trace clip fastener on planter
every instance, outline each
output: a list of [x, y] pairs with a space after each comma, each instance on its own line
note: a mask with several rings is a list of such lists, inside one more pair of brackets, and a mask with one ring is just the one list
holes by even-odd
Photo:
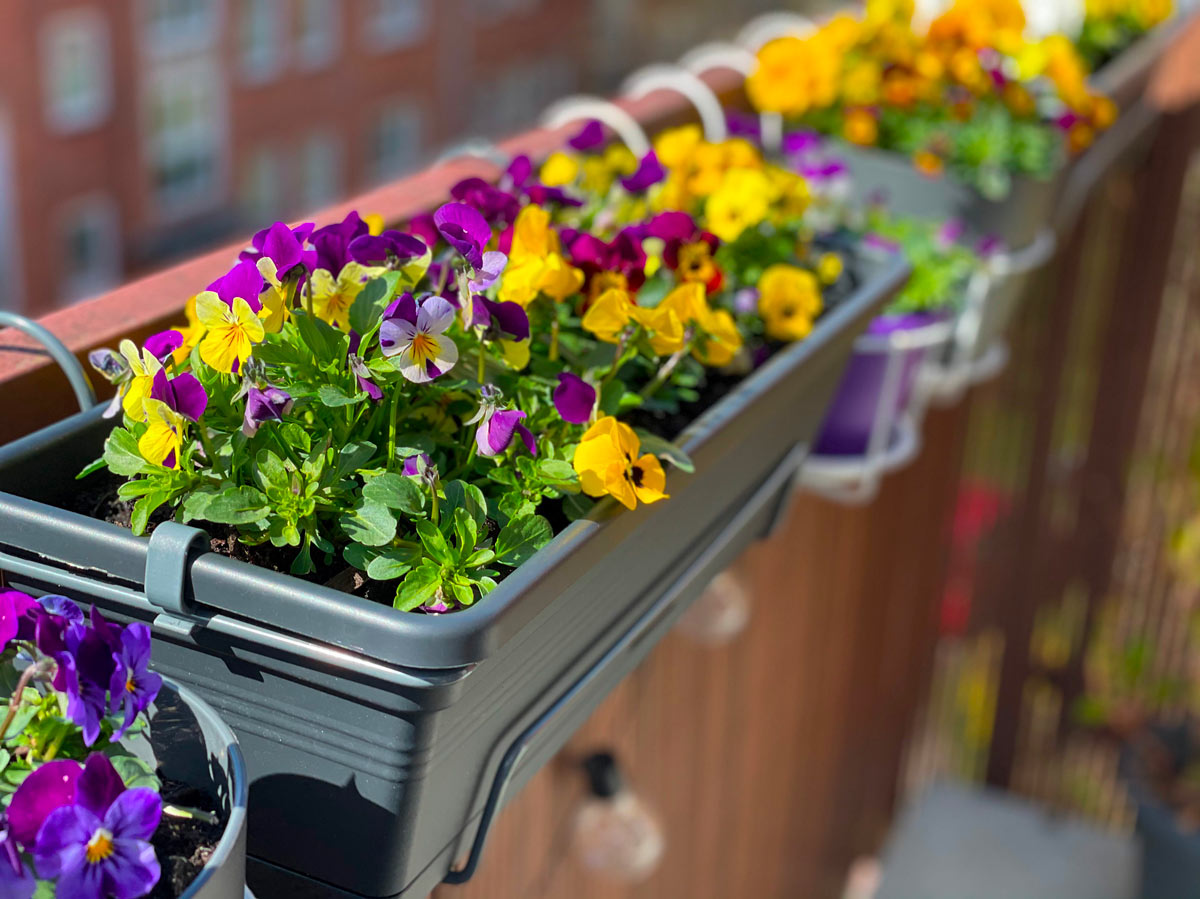
[[736, 72], [746, 78], [753, 73], [757, 65], [756, 57], [744, 47], [730, 42], [714, 41], [697, 46], [680, 57], [679, 62], [680, 66], [698, 76], [715, 69], [726, 68]]
[[540, 120], [542, 126], [551, 129], [557, 129], [576, 122], [592, 119], [598, 120], [612, 129], [633, 154], [640, 159], [652, 149], [649, 139], [639, 123], [624, 109], [612, 102], [598, 97], [586, 95], [574, 95], [555, 102], [545, 109]]
[[479, 159], [503, 169], [511, 162], [509, 155], [493, 141], [478, 137], [472, 137], [449, 146], [438, 155], [434, 163], [436, 165], [443, 165], [461, 159]]
[[710, 87], [696, 74], [678, 65], [670, 64], [652, 64], [636, 71], [623, 82], [620, 93], [633, 99], [640, 99], [659, 90], [675, 92], [690, 102], [696, 110], [700, 119], [705, 139], [711, 143], [721, 143], [728, 137], [724, 111], [720, 100]]
[[817, 24], [811, 19], [798, 13], [780, 11], [763, 14], [750, 21], [739, 32], [736, 38], [737, 43], [756, 53], [764, 45], [775, 38], [792, 36], [805, 37], [817, 30]]
[[153, 621], [153, 628], [189, 638], [197, 625], [191, 606], [186, 597], [187, 575], [192, 553], [209, 538], [203, 530], [171, 521], [159, 524], [150, 536], [146, 557], [144, 590], [147, 600], [153, 605], [163, 610]]
[[0, 310], [0, 327], [11, 327], [22, 332], [42, 345], [62, 370], [70, 384], [82, 411], [90, 410], [96, 404], [96, 395], [86, 371], [69, 349], [49, 330], [31, 319], [10, 311]]

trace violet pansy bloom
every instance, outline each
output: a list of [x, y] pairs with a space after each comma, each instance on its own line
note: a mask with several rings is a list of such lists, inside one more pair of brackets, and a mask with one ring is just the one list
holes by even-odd
[[243, 259], [238, 262], [224, 275], [208, 285], [207, 290], [215, 292], [220, 299], [232, 308], [237, 297], [243, 299], [256, 314], [262, 307], [259, 298], [265, 286], [264, 278], [253, 261]]
[[162, 677], [149, 669], [151, 650], [150, 630], [144, 623], [134, 623], [127, 626], [121, 634], [121, 647], [114, 655], [115, 667], [110, 682], [110, 713], [123, 712], [123, 722], [111, 737], [111, 742], [118, 741], [133, 722], [137, 715], [146, 710], [157, 696], [162, 684]]
[[640, 159], [637, 168], [630, 176], [621, 178], [620, 183], [626, 191], [634, 193], [644, 192], [652, 186], [661, 182], [666, 178], [666, 171], [653, 151], [649, 151]]
[[136, 899], [150, 891], [159, 880], [160, 866], [150, 840], [161, 818], [163, 801], [156, 792], [148, 788], [125, 789], [108, 759], [97, 753], [89, 757], [82, 773], [77, 780], [74, 801], [50, 812], [38, 833], [33, 853], [39, 878], [56, 880], [56, 893], [66, 899]]
[[369, 228], [356, 211], [351, 211], [342, 222], [328, 225], [313, 231], [310, 241], [316, 254], [316, 267], [324, 269], [336, 275], [350, 261], [349, 248], [352, 241], [359, 237], [369, 234]]
[[531, 202], [537, 205], [556, 205], [566, 207], [579, 207], [583, 206], [583, 201], [566, 193], [563, 188], [557, 186], [551, 187], [539, 183], [528, 186], [525, 192]]
[[247, 437], [253, 437], [263, 423], [271, 421], [280, 421], [293, 409], [294, 401], [288, 392], [272, 385], [261, 388], [257, 385], [251, 385], [247, 390], [242, 432]]
[[379, 235], [366, 234], [353, 239], [348, 246], [348, 253], [352, 261], [368, 266], [381, 265], [395, 266], [423, 256], [427, 251], [427, 246], [422, 240], [409, 234], [395, 230], [388, 230]]
[[1004, 249], [1004, 241], [999, 237], [995, 235], [988, 235], [981, 238], [976, 245], [976, 253], [980, 256], [986, 258], [994, 255], [1000, 252]]
[[431, 250], [435, 248], [440, 238], [439, 233], [433, 219], [433, 213], [423, 213], [411, 219], [408, 225], [408, 232], [419, 239]]
[[[65, 650], [53, 654], [58, 666], [54, 685], [62, 684], [61, 690], [67, 695], [67, 717], [81, 728], [85, 745], [92, 746], [99, 736], [101, 719], [105, 716], [107, 695], [115, 665], [113, 656], [120, 643], [120, 629], [107, 623], [93, 607], [91, 628], [75, 626], [68, 627], [63, 635]], [[39, 621], [39, 645], [46, 640], [42, 632], [43, 623]]]
[[177, 330], [166, 330], [152, 335], [146, 339], [144, 346], [148, 351], [162, 362], [176, 350], [183, 346], [184, 339], [182, 333]]
[[169, 379], [164, 368], [154, 374], [150, 397], [164, 403], [174, 411], [194, 422], [198, 421], [206, 409], [208, 400], [207, 393], [197, 378], [190, 373], [185, 372]]
[[552, 394], [554, 404], [563, 420], [573, 424], [581, 424], [590, 420], [596, 401], [596, 389], [578, 376], [570, 372], [563, 372], [558, 375], [558, 383]]
[[605, 135], [602, 123], [598, 120], [593, 119], [586, 122], [580, 130], [568, 140], [569, 146], [578, 151], [585, 152], [595, 149], [604, 143]]
[[425, 453], [420, 453], [415, 455], [409, 456], [405, 459], [402, 470], [403, 475], [408, 476], [417, 476], [421, 475], [423, 470], [427, 470], [432, 464], [429, 456]]
[[515, 433], [519, 434], [530, 454], [537, 456], [536, 445], [532, 432], [520, 422], [526, 417], [526, 413], [520, 410], [495, 410], [485, 414], [479, 423], [476, 433], [476, 443], [479, 454], [485, 457], [493, 457], [505, 451], [511, 443]]
[[27, 776], [13, 795], [8, 811], [8, 828], [10, 836], [22, 845], [32, 846], [44, 822], [51, 812], [74, 801], [76, 793], [76, 784], [84, 770], [77, 761], [66, 759], [51, 761], [41, 765]]
[[483, 328], [483, 339], [492, 341], [502, 339], [518, 341], [528, 340], [530, 333], [530, 327], [527, 313], [518, 303], [493, 301], [477, 293], [472, 299], [471, 327]]
[[27, 870], [21, 858], [15, 837], [12, 834], [6, 815], [0, 811], [0, 899], [31, 899], [36, 885], [32, 873]]
[[515, 190], [520, 190], [526, 187], [533, 177], [533, 166], [531, 158], [525, 154], [519, 154], [513, 158], [501, 179], [501, 183], [510, 187]]
[[938, 229], [935, 236], [935, 242], [942, 249], [950, 248], [960, 240], [965, 230], [965, 225], [961, 219], [951, 218], [945, 221]]
[[481, 178], [471, 177], [458, 182], [451, 190], [452, 198], [477, 210], [491, 225], [503, 228], [513, 223], [521, 207], [516, 196], [493, 185]]
[[475, 269], [474, 277], [469, 280], [469, 288], [473, 291], [482, 291], [493, 285], [500, 277], [508, 263], [508, 258], [505, 253], [497, 251], [485, 251], [482, 255], [481, 265]]
[[742, 137], [757, 142], [761, 137], [761, 118], [755, 114], [734, 109], [727, 109], [725, 113], [727, 132], [730, 137]]
[[282, 222], [275, 222], [271, 226], [256, 233], [252, 239], [252, 249], [241, 252], [239, 259], [256, 263], [261, 258], [270, 258], [273, 262], [280, 280], [285, 280], [300, 266], [309, 271], [315, 269], [317, 262], [317, 251], [304, 247], [314, 231], [314, 223], [305, 223], [293, 228]]
[[393, 359], [392, 363], [407, 380], [417, 383], [425, 383], [438, 377], [451, 369], [458, 360], [458, 346], [444, 333], [455, 321], [456, 309], [447, 299], [435, 296], [425, 299], [412, 316], [412, 296], [407, 294], [408, 302], [402, 303], [403, 297], [390, 306], [391, 316], [386, 314], [379, 331], [381, 348], [384, 355]]
[[464, 203], [457, 202], [442, 205], [434, 214], [434, 220], [439, 232], [454, 249], [476, 270], [482, 267], [483, 263], [482, 255], [485, 247], [492, 237], [491, 227], [479, 211]]

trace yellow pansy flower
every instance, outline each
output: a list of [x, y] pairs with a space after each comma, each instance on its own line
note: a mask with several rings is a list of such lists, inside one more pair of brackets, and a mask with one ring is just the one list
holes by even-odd
[[828, 285], [836, 282], [841, 276], [844, 270], [844, 264], [842, 258], [837, 253], [829, 252], [823, 254], [819, 259], [816, 267], [818, 276], [821, 282]]
[[192, 351], [202, 338], [205, 332], [205, 328], [199, 320], [196, 313], [196, 296], [192, 295], [185, 304], [184, 313], [187, 324], [176, 328], [183, 337], [183, 344], [173, 352], [173, 358], [177, 366], [183, 364], [190, 356]]
[[720, 367], [730, 364], [743, 345], [743, 338], [732, 315], [727, 310], [706, 308], [698, 323], [702, 333], [693, 346], [692, 355], [704, 364], [713, 367]]
[[147, 429], [138, 441], [138, 450], [145, 459], [154, 464], [174, 469], [179, 467], [183, 436], [187, 423], [184, 417], [162, 401], [146, 398], [144, 402], [144, 414], [148, 423]]
[[579, 162], [572, 156], [560, 151], [552, 153], [547, 157], [540, 170], [539, 177], [541, 182], [548, 187], [560, 187], [573, 183], [579, 173]]
[[313, 311], [317, 317], [345, 332], [350, 330], [349, 311], [355, 300], [369, 280], [382, 272], [381, 268], [364, 266], [355, 262], [348, 262], [335, 279], [326, 269], [317, 269], [312, 275], [310, 280], [313, 297]]
[[604, 163], [613, 174], [625, 176], [631, 175], [638, 168], [638, 159], [630, 149], [622, 143], [614, 143], [605, 148], [603, 156]]
[[368, 227], [368, 232], [370, 235], [377, 236], [381, 234], [385, 228], [385, 222], [382, 216], [378, 214], [373, 213], [362, 216], [362, 220]]
[[599, 497], [610, 495], [631, 511], [636, 508], [638, 501], [648, 504], [665, 499], [665, 473], [657, 457], [649, 453], [639, 456], [640, 442], [633, 429], [611, 417], [604, 417], [588, 428], [575, 451], [572, 462], [579, 477], [581, 489], [590, 496]]
[[636, 307], [628, 293], [619, 289], [610, 289], [601, 294], [590, 306], [581, 321], [582, 327], [604, 342], [617, 343], [622, 333], [630, 322]]
[[724, 242], [735, 241], [742, 231], [761, 222], [769, 212], [773, 191], [769, 178], [761, 171], [736, 169], [730, 171], [719, 189], [708, 198], [705, 209], [709, 230]]
[[654, 140], [653, 149], [661, 165], [669, 169], [681, 168], [691, 164], [692, 156], [695, 150], [703, 141], [703, 133], [699, 125], [691, 124], [662, 131]]
[[162, 366], [158, 359], [147, 349], [143, 348], [139, 354], [138, 348], [130, 339], [123, 339], [118, 346], [119, 351], [129, 365], [131, 376], [124, 389], [122, 405], [125, 414], [135, 420], [144, 420], [143, 402], [150, 394], [155, 376]]
[[528, 364], [531, 356], [529, 339], [516, 341], [501, 339], [499, 343], [503, 360], [508, 367], [515, 371], [523, 370]]
[[805, 40], [791, 35], [771, 40], [760, 48], [757, 55], [757, 67], [746, 80], [745, 88], [752, 103], [758, 110], [789, 116], [799, 115], [808, 110], [811, 101], [810, 82], [812, 63]]
[[759, 295], [758, 310], [763, 319], [768, 337], [779, 340], [792, 341], [804, 338], [811, 332], [814, 320], [823, 307], [817, 278], [809, 271], [790, 265], [778, 263], [768, 267], [761, 276], [758, 285]]
[[558, 236], [550, 226], [550, 217], [547, 211], [536, 205], [529, 205], [522, 209], [515, 222], [508, 264], [502, 276], [498, 296], [499, 300], [515, 302], [525, 307], [541, 292], [560, 302], [581, 290], [584, 278], [582, 271], [568, 263], [561, 254]]
[[868, 109], [854, 108], [846, 112], [843, 124], [843, 137], [850, 142], [858, 145], [867, 146], [873, 145], [876, 141], [878, 136], [878, 125], [874, 116]]
[[231, 308], [213, 292], [207, 291], [197, 296], [196, 309], [199, 320], [206, 327], [206, 333], [199, 345], [199, 357], [215, 370], [226, 373], [238, 372], [251, 353], [254, 344], [263, 341], [265, 334], [264, 323], [255, 314], [245, 299], [236, 297]]
[[258, 314], [262, 321], [264, 330], [269, 333], [277, 333], [290, 316], [291, 299], [288, 287], [280, 281], [274, 261], [264, 255], [257, 260], [257, 268], [267, 283], [259, 298], [261, 306]]

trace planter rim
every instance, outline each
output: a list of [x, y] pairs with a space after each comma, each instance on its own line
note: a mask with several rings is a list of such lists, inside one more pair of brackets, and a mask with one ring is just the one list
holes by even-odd
[[[311, 642], [320, 645], [325, 663], [412, 686], [450, 685], [496, 651], [545, 607], [545, 603], [518, 602], [541, 580], [598, 533], [612, 516], [646, 514], [644, 509], [624, 511], [612, 499], [604, 499], [584, 518], [572, 523], [497, 586], [487, 597], [469, 608], [440, 616], [412, 614], [322, 585], [305, 582], [303, 591], [294, 590], [295, 578], [204, 550], [191, 561], [191, 576], [230, 582], [250, 569], [263, 593], [287, 598], [290, 613], [254, 619], [234, 608], [202, 606], [195, 622], [203, 628], [206, 616], [220, 615], [223, 633], [233, 629], [249, 634], [270, 632], [275, 643], [295, 642], [297, 649], [311, 654]], [[769, 392], [798, 367], [821, 352], [828, 340], [902, 285], [911, 271], [907, 262], [898, 256], [883, 261], [865, 260], [864, 278], [858, 289], [823, 315], [808, 338], [783, 349], [692, 422], [676, 440], [687, 453], [694, 453], [707, 444], [740, 409]], [[99, 531], [114, 550], [144, 565], [149, 540], [114, 524], [55, 508], [55, 517], [70, 529]], [[37, 454], [43, 446], [99, 418], [99, 408], [66, 419], [0, 449], [0, 465]], [[155, 613], [163, 611], [138, 590], [106, 583], [98, 585], [132, 607]], [[45, 504], [15, 496], [2, 495], [18, 518], [32, 523], [44, 517]], [[309, 611], [319, 614], [329, 629], [323, 634], [307, 635], [288, 626], [287, 619], [303, 619]], [[342, 642], [339, 631], [371, 631], [376, 635], [369, 647]], [[422, 645], [421, 662], [410, 660], [413, 643]], [[52, 558], [56, 568], [71, 568], [71, 561]], [[687, 474], [671, 472], [673, 482]], [[388, 649], [400, 644], [401, 653]]]
[[246, 826], [249, 784], [249, 778], [245, 760], [234, 732], [212, 707], [192, 690], [165, 676], [163, 682], [165, 686], [177, 693], [193, 714], [217, 735], [224, 744], [230, 775], [229, 813], [224, 830], [212, 854], [200, 872], [180, 895], [179, 899], [195, 899], [216, 871], [224, 866], [234, 855]]

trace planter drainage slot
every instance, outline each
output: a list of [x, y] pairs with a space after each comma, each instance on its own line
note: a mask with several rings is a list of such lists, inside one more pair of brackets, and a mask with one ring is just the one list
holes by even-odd
[[443, 882], [449, 884], [467, 883], [477, 870], [488, 835], [503, 802], [508, 785], [515, 771], [536, 738], [572, 707], [573, 702], [591, 686], [601, 681], [604, 674], [626, 655], [637, 651], [639, 643], [648, 642], [656, 625], [669, 623], [669, 618], [678, 617], [695, 598], [695, 587], [704, 577], [711, 560], [733, 547], [762, 510], [775, 503], [766, 522], [755, 537], [761, 539], [769, 537], [779, 525], [790, 491], [786, 489], [806, 451], [803, 447], [794, 448], [715, 538], [710, 547], [689, 565], [683, 572], [589, 668], [551, 702], [547, 708], [513, 739], [502, 757], [487, 793], [487, 797], [467, 859], [461, 868], [449, 871]]
[[[857, 505], [872, 501], [885, 474], [909, 463], [920, 449], [919, 423], [924, 402], [916, 379], [928, 353], [945, 345], [952, 337], [954, 322], [939, 320], [915, 328], [860, 336], [855, 343], [855, 354], [814, 449], [800, 467], [796, 485], [840, 504]], [[865, 412], [870, 420], [842, 422], [843, 413], [852, 418]]]

